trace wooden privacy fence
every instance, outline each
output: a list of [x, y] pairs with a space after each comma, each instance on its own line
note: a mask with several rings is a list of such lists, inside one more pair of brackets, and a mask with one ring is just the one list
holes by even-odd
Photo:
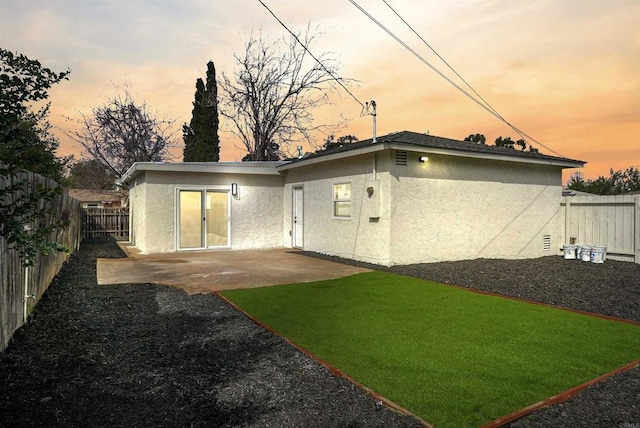
[[569, 244], [571, 238], [575, 238], [575, 244], [607, 246], [607, 258], [618, 260], [640, 263], [640, 195], [617, 195], [615, 196], [579, 196], [563, 198], [561, 204], [561, 212], [564, 222], [562, 229], [564, 233], [562, 242]]
[[[8, 243], [4, 237], [0, 236], [0, 353], [6, 348], [14, 332], [25, 323], [28, 315], [44, 293], [69, 256], [67, 253], [61, 252], [45, 256], [38, 254], [32, 267], [24, 268], [19, 252]], [[79, 201], [69, 196], [68, 192], [65, 188], [63, 192], [50, 201], [40, 200], [40, 208], [47, 209], [52, 208], [52, 213], [39, 224], [54, 223], [67, 217], [71, 223], [66, 229], [59, 229], [52, 232], [50, 238], [73, 250], [78, 249], [81, 241], [82, 209]], [[38, 185], [53, 187], [58, 186], [54, 181], [29, 172], [20, 172], [14, 175], [0, 175], [0, 190], [4, 190], [2, 200], [2, 204], [19, 204], [20, 198], [36, 189]], [[20, 190], [7, 191], [18, 184]]]
[[83, 223], [84, 237], [98, 237], [109, 236], [119, 240], [129, 240], [129, 213], [128, 209], [114, 208], [84, 208]]

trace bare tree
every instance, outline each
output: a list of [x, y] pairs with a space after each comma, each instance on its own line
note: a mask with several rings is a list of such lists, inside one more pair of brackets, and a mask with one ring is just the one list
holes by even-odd
[[[251, 36], [242, 55], [235, 54], [237, 68], [232, 79], [223, 73], [221, 105], [220, 113], [232, 123], [232, 131], [241, 141], [249, 153], [243, 160], [260, 161], [278, 159], [282, 153], [291, 155], [291, 145], [305, 142], [315, 147], [314, 131], [322, 131], [326, 134], [343, 126], [342, 119], [335, 124], [315, 124], [312, 112], [316, 108], [329, 103], [329, 93], [336, 89], [337, 63], [327, 52], [318, 57], [318, 63], [294, 37], [273, 42]], [[308, 29], [304, 36], [296, 36], [307, 48], [319, 37]]]
[[115, 174], [102, 163], [94, 159], [85, 159], [77, 162], [71, 167], [68, 179], [70, 188], [77, 189], [108, 190], [112, 190], [116, 188], [116, 182], [118, 178]]
[[122, 176], [134, 162], [158, 162], [170, 159], [169, 148], [175, 145], [175, 132], [174, 121], [161, 120], [149, 111], [146, 103], [137, 104], [129, 92], [125, 90], [124, 97], [120, 94], [110, 99], [103, 105], [93, 108], [90, 115], [83, 114], [80, 123], [80, 130], [67, 133], [71, 138], [80, 143], [91, 157], [101, 163], [109, 170], [118, 177]]

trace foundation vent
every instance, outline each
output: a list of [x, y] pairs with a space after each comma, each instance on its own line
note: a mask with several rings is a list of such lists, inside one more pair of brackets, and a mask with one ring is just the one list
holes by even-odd
[[543, 238], [543, 251], [550, 251], [551, 249], [551, 236], [549, 235], [544, 235]]
[[406, 151], [396, 151], [395, 154], [395, 165], [402, 166], [407, 166], [408, 164], [408, 155]]

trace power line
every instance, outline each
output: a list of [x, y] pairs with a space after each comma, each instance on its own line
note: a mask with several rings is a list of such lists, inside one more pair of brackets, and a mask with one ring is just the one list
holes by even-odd
[[364, 112], [365, 105], [341, 82], [339, 78], [335, 76], [333, 72], [328, 69], [307, 47], [299, 38], [296, 34], [291, 31], [275, 14], [262, 0], [258, 0], [259, 2], [280, 24], [303, 48], [333, 79], [336, 82], [361, 106]]
[[469, 89], [483, 101], [487, 107], [497, 114], [499, 114], [473, 87], [441, 56], [419, 33], [417, 33], [413, 27], [390, 5], [388, 4], [386, 0], [382, 0], [385, 4], [425, 45], [454, 73], [455, 73], [457, 77], [465, 83]]
[[494, 112], [475, 98], [461, 87], [441, 72], [413, 49], [387, 28], [353, 0], [349, 0], [351, 3], [389, 35], [426, 65], [460, 91], [484, 109], [495, 116]]
[[463, 82], [464, 82], [471, 91], [493, 112], [505, 123], [509, 125], [521, 138], [525, 138], [523, 134], [518, 129], [513, 126], [487, 101], [452, 67], [420, 34], [385, 0], [382, 0], [389, 9], [412, 31], [434, 54]]
[[481, 102], [468, 92], [453, 81], [430, 63], [380, 22], [363, 8], [353, 0], [348, 1], [362, 12], [366, 16], [417, 58], [457, 89], [481, 107], [507, 125], [522, 137], [526, 137], [555, 154], [562, 157], [561, 154], [547, 146], [520, 130], [505, 119], [492, 107], [460, 76], [446, 62], [430, 45], [409, 26], [404, 19], [383, 0], [394, 12], [430, 49], [454, 71], [463, 82], [481, 99], [484, 103]]

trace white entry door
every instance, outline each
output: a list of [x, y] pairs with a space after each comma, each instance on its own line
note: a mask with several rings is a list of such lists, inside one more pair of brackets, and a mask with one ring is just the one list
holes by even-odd
[[302, 187], [297, 187], [293, 189], [293, 232], [293, 246], [299, 248], [303, 248], [303, 236], [304, 224], [303, 211], [304, 213], [303, 204], [303, 200], [304, 200]]

